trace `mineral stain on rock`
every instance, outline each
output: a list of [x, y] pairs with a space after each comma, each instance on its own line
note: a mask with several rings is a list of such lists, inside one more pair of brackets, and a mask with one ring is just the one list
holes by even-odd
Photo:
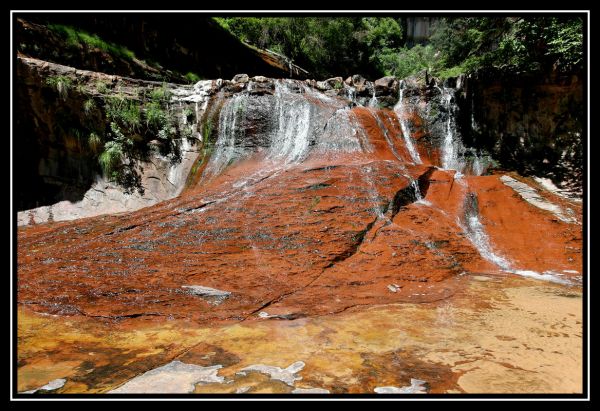
[[[195, 117], [195, 130], [203, 139], [190, 138], [187, 165], [200, 164], [188, 174], [174, 166], [169, 181], [186, 182], [151, 200], [129, 204], [121, 197], [117, 214], [97, 216], [106, 204], [87, 214], [91, 218], [18, 227], [19, 392], [174, 393], [283, 393], [287, 394], [505, 392], [581, 392], [581, 337], [582, 205], [497, 171], [483, 175], [479, 156], [469, 156], [457, 130], [454, 104], [461, 90], [388, 78], [372, 83], [355, 78], [360, 96], [350, 102], [348, 84], [335, 78], [320, 82], [238, 76], [230, 81], [204, 80], [193, 86], [170, 85], [172, 106], [193, 108], [182, 124]], [[441, 112], [426, 135], [427, 106], [432, 98]], [[39, 209], [19, 216], [22, 224], [46, 213]], [[23, 60], [21, 69], [41, 70], [39, 62]], [[69, 208], [52, 206], [52, 215], [64, 219]], [[401, 95], [396, 111], [369, 105], [371, 99], [392, 108]], [[76, 77], [76, 71], [48, 66]]]

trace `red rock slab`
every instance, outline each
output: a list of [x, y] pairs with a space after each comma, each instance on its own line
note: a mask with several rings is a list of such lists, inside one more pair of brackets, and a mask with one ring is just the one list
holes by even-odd
[[[501, 182], [498, 175], [482, 177], [466, 177], [469, 190], [476, 193], [478, 197], [481, 220], [497, 252], [508, 258], [515, 269], [531, 270], [539, 272], [550, 271], [575, 270], [581, 274], [583, 270], [582, 249], [582, 225], [562, 221], [549, 211], [542, 210], [527, 202], [511, 188]], [[580, 216], [580, 208], [573, 203], [570, 207]], [[566, 277], [578, 274], [564, 273]], [[563, 201], [563, 207], [568, 205]]]
[[[354, 158], [352, 164], [331, 164], [327, 167], [311, 162], [279, 171], [276, 175], [236, 189], [233, 184], [240, 179], [234, 168], [216, 184], [208, 182], [205, 190], [191, 191], [182, 197], [128, 214], [87, 219], [69, 223], [19, 229], [18, 260], [19, 291], [17, 300], [37, 311], [63, 315], [79, 315], [119, 319], [137, 317], [190, 318], [198, 321], [239, 320], [314, 280], [324, 268], [352, 253], [368, 228], [392, 204], [396, 194], [408, 186], [412, 178], [427, 172], [427, 167], [419, 166], [408, 169], [398, 162], [377, 160], [360, 163], [360, 158]], [[199, 285], [232, 292], [219, 306], [190, 293], [183, 285]]]
[[444, 200], [435, 205], [427, 202], [411, 202], [378, 218], [365, 235], [360, 245], [352, 255], [324, 269], [320, 276], [307, 287], [298, 291], [265, 310], [269, 313], [284, 313], [302, 307], [307, 315], [336, 313], [357, 305], [387, 304], [397, 302], [426, 302], [447, 298], [455, 292], [459, 282], [457, 277], [464, 273], [497, 271], [497, 267], [481, 258], [480, 254], [467, 238], [458, 222], [461, 214], [465, 190], [453, 181], [452, 172], [431, 169], [422, 185], [427, 189], [425, 200]]

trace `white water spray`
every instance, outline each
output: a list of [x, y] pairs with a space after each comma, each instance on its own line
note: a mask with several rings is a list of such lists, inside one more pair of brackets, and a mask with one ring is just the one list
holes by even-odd
[[407, 148], [414, 162], [418, 164], [422, 164], [419, 154], [414, 145], [412, 138], [410, 134], [409, 128], [404, 117], [403, 93], [404, 89], [404, 81], [400, 81], [400, 93], [398, 102], [394, 108], [400, 123], [402, 134]]

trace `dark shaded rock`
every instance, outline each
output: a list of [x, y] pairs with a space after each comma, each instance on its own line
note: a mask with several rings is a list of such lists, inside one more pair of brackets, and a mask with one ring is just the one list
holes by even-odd
[[399, 88], [399, 82], [395, 77], [391, 76], [387, 76], [379, 79], [374, 82], [376, 93], [377, 96], [390, 95], [397, 95]]

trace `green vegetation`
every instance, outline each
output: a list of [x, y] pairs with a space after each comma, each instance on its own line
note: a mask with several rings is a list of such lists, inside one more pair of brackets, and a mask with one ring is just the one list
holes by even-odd
[[145, 105], [145, 113], [146, 123], [147, 127], [155, 129], [161, 129], [167, 120], [167, 116], [161, 106], [158, 102], [153, 101]]
[[103, 40], [95, 34], [91, 34], [73, 27], [59, 24], [49, 24], [47, 27], [52, 31], [61, 36], [66, 42], [69, 47], [85, 47], [93, 49], [99, 49], [114, 56], [130, 60], [134, 59], [135, 57], [134, 53], [125, 47]]
[[51, 76], [46, 79], [46, 85], [47, 85], [55, 89], [63, 100], [68, 96], [68, 91], [72, 88], [73, 84], [73, 80], [66, 76], [59, 75], [57, 76]]
[[122, 164], [123, 158], [124, 158], [123, 145], [115, 141], [110, 141], [105, 144], [105, 149], [100, 155], [98, 159], [101, 166], [104, 174], [112, 180], [117, 180], [119, 175], [119, 169]]
[[[139, 89], [129, 89], [129, 96], [118, 90], [116, 95], [104, 97], [102, 106], [108, 126], [106, 132], [93, 131], [88, 137], [88, 145], [94, 154], [101, 150], [98, 160], [104, 174], [109, 180], [121, 185], [129, 191], [134, 188], [142, 190], [139, 174], [135, 167], [136, 160], [145, 158], [151, 150], [158, 149], [161, 154], [170, 157], [172, 161], [177, 161], [181, 154], [175, 141], [178, 137], [185, 138], [194, 136], [192, 126], [182, 126], [173, 119], [181, 117], [169, 112], [167, 106], [171, 96], [166, 83], [146, 93], [141, 93]], [[193, 110], [182, 111], [187, 118], [194, 115]], [[152, 140], [159, 139], [160, 144], [147, 144]], [[84, 113], [88, 106], [87, 100], [84, 104]], [[90, 113], [96, 107], [89, 105]]]
[[509, 72], [536, 71], [569, 71], [581, 69], [583, 60], [583, 22], [581, 18], [565, 15], [561, 17], [491, 17], [445, 18], [440, 21], [431, 40], [431, 44], [435, 49], [440, 50], [442, 62], [440, 69], [467, 72], [483, 68], [491, 68]]
[[105, 82], [99, 81], [97, 82], [96, 83], [96, 90], [101, 94], [106, 94], [108, 91], [108, 86]]
[[195, 121], [196, 114], [194, 110], [190, 107], [186, 107], [183, 112], [183, 114], [186, 119], [187, 123], [191, 123]]
[[419, 44], [409, 49], [405, 47], [399, 48], [392, 51], [388, 50], [377, 55], [377, 59], [378, 67], [387, 75], [392, 75], [401, 78], [407, 77], [423, 70], [427, 70], [431, 72], [438, 73], [441, 67], [441, 63], [439, 55], [431, 45], [423, 46]]
[[392, 75], [402, 78], [426, 69], [435, 76], [450, 77], [480, 69], [491, 69], [511, 72], [556, 70], [567, 72], [581, 69], [583, 60], [583, 20], [573, 15], [565, 14], [557, 17], [541, 16], [511, 17], [456, 17], [440, 18], [433, 28], [433, 32], [428, 44], [406, 47], [401, 19], [388, 17], [244, 17], [214, 18], [219, 24], [245, 42], [283, 54], [296, 63], [310, 71], [315, 78], [322, 78], [360, 73], [367, 76]]
[[192, 72], [187, 72], [189, 73], [185, 74], [185, 78], [191, 83], [196, 83], [201, 80], [202, 80], [202, 78], [196, 74]]
[[107, 98], [105, 108], [108, 119], [115, 122], [120, 125], [133, 132], [138, 132], [141, 125], [141, 113], [139, 104], [133, 100], [127, 99], [121, 95]]
[[84, 111], [84, 112], [88, 117], [96, 108], [96, 104], [93, 98], [90, 98], [84, 102], [84, 107], [83, 105]]
[[162, 102], [167, 101], [170, 99], [171, 95], [170, 91], [168, 90], [167, 86], [164, 82], [161, 87], [153, 89], [150, 93], [150, 100], [156, 102]]
[[91, 150], [95, 153], [97, 153], [101, 147], [102, 143], [102, 140], [99, 135], [92, 131], [88, 137], [88, 144]]
[[359, 73], [372, 76], [382, 74], [371, 64], [377, 51], [384, 48], [391, 49], [401, 46], [402, 34], [400, 19], [393, 18], [327, 17], [263, 17], [259, 18], [233, 17], [231, 18], [214, 18], [218, 23], [242, 40], [261, 48], [265, 48], [285, 55], [297, 64], [308, 70], [317, 78], [324, 78], [336, 75], [347, 75]]
[[211, 119], [209, 119], [203, 124], [202, 135], [203, 141], [203, 145], [206, 146], [209, 142], [209, 140], [213, 130], [213, 125]]

